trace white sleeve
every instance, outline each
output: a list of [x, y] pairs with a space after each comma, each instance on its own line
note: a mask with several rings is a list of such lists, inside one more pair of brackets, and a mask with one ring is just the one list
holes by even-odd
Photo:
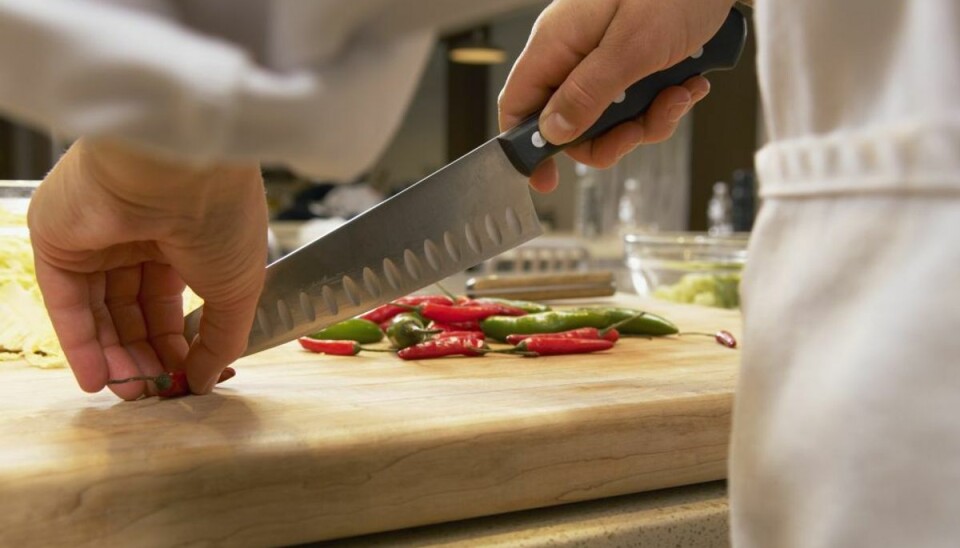
[[251, 159], [286, 164], [299, 172], [319, 178], [349, 179], [365, 168], [379, 155], [398, 125], [434, 41], [431, 32], [412, 33], [381, 43], [356, 44], [321, 70], [270, 71], [253, 62], [245, 49], [225, 40], [209, 37], [155, 15], [112, 6], [67, 0], [0, 0], [0, 112], [41, 128], [69, 136], [111, 136], [199, 165], [223, 159]]
[[320, 0], [309, 2], [278, 0], [206, 0], [202, 2], [169, 1], [166, 9], [147, 9], [166, 2], [139, 0], [0, 0], [0, 112], [66, 136], [110, 136], [197, 164], [236, 158], [283, 164], [315, 178], [347, 180], [370, 166], [389, 143], [413, 94], [434, 42], [436, 29], [454, 26], [531, 0], [493, 0], [471, 8], [472, 1]]

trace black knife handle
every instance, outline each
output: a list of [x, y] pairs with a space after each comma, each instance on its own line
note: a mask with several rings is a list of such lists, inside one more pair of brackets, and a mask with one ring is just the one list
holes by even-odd
[[741, 56], [746, 37], [746, 22], [743, 14], [734, 8], [730, 12], [720, 29], [704, 46], [701, 54], [689, 57], [669, 68], [651, 75], [631, 85], [624, 93], [622, 101], [613, 103], [582, 136], [568, 144], [556, 145], [545, 141], [539, 131], [539, 112], [502, 134], [497, 138], [509, 158], [518, 171], [529, 176], [537, 165], [568, 146], [597, 137], [623, 122], [635, 118], [645, 112], [659, 92], [668, 87], [681, 84], [693, 76], [715, 70], [732, 69]]

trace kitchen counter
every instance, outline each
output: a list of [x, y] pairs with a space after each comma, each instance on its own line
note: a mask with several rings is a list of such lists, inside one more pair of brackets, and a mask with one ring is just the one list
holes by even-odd
[[[83, 395], [66, 370], [44, 371], [13, 362], [0, 365], [0, 544], [275, 545], [334, 539], [607, 498], [724, 479], [731, 408], [739, 353], [722, 347], [705, 337], [623, 340], [612, 351], [591, 355], [527, 359], [511, 356], [405, 362], [383, 353], [340, 358], [312, 355], [290, 344], [240, 360], [237, 377], [206, 397], [119, 402], [110, 394]], [[687, 331], [740, 330], [738, 313], [616, 296], [610, 303], [641, 307], [670, 318]]]
[[725, 483], [718, 481], [579, 503], [371, 535], [314, 544], [314, 548], [375, 548], [380, 547], [403, 548], [450, 548], [462, 546], [483, 546], [489, 548], [581, 547], [600, 548], [619, 548], [629, 546], [649, 548], [729, 548], [729, 510]]

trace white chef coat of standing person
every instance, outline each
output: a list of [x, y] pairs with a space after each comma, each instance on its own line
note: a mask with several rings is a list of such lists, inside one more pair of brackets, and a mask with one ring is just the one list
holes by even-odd
[[[960, 4], [955, 0], [757, 0], [755, 18], [758, 37], [758, 70], [769, 142], [755, 156], [763, 203], [751, 240], [742, 291], [744, 320], [742, 366], [735, 402], [730, 472], [732, 537], [734, 548], [953, 547], [960, 536], [960, 421], [956, 410], [960, 397], [960, 49]], [[543, 134], [550, 142], [567, 142], [580, 134], [629, 82], [692, 54], [719, 23], [732, 1], [677, 3], [641, 0], [555, 1], [542, 15], [501, 96], [501, 127], [510, 127], [547, 97], [551, 100], [540, 119]], [[606, 165], [650, 136], [626, 123], [619, 133], [580, 146], [573, 154], [582, 163]], [[557, 176], [549, 165], [535, 174], [536, 184], [549, 189]], [[674, 95], [681, 110], [683, 94]]]
[[[0, 114], [78, 140], [41, 184], [31, 203], [29, 219], [39, 285], [61, 345], [81, 388], [95, 393], [109, 380], [185, 368], [193, 392], [209, 393], [220, 371], [243, 352], [262, 282], [266, 250], [266, 204], [257, 162], [278, 163], [315, 178], [348, 180], [369, 167], [384, 149], [400, 123], [438, 34], [526, 3], [531, 0], [195, 0], [0, 0]], [[197, 339], [185, 341], [180, 296], [185, 282], [206, 301], [204, 317]], [[156, 392], [151, 383], [135, 382], [109, 386], [120, 398], [131, 399]]]

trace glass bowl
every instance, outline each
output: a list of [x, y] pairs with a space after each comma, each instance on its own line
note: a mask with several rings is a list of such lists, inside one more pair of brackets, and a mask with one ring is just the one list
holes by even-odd
[[624, 236], [625, 256], [632, 283], [638, 294], [670, 301], [725, 308], [737, 308], [739, 304], [739, 290], [740, 274], [746, 262], [748, 234], [735, 234], [727, 236], [714, 236], [699, 232], [668, 232], [664, 233], [629, 233]]

